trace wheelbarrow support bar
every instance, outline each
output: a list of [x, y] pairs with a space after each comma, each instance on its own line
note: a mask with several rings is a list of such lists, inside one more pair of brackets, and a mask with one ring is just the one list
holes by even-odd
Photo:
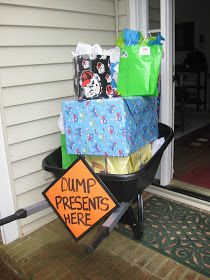
[[108, 218], [103, 224], [103, 225], [99, 227], [98, 231], [92, 242], [86, 246], [86, 250], [89, 252], [90, 252], [94, 251], [101, 241], [108, 236], [117, 224], [123, 215], [131, 205], [132, 201], [130, 202], [124, 202], [120, 203], [120, 207], [115, 210]]

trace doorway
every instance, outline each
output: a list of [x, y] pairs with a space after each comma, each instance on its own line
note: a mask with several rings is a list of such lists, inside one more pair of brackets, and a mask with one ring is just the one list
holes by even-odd
[[210, 73], [210, 39], [210, 30], [209, 15], [210, 3], [206, 0], [199, 1], [193, 0], [175, 0], [175, 25], [176, 29], [175, 52], [175, 69], [176, 73], [175, 102], [175, 125], [174, 129], [175, 133], [174, 152], [174, 178], [170, 184], [176, 191], [195, 197], [198, 197], [209, 201], [210, 197], [210, 97]]
[[[206, 27], [210, 5], [207, 0], [201, 0], [201, 2], [186, 0], [188, 1], [174, 0], [169, 1], [159, 0], [149, 0], [149, 29], [150, 33], [160, 32], [166, 37], [165, 48], [166, 54], [163, 69], [165, 72], [161, 70], [161, 76], [164, 81], [161, 84], [161, 101], [163, 110], [161, 112], [160, 121], [162, 121], [175, 128], [175, 146], [170, 149], [161, 166], [161, 170], [160, 183], [157, 179], [157, 184], [163, 187], [165, 193], [172, 190], [176, 197], [186, 193], [188, 201], [194, 201], [194, 198], [198, 198], [209, 201], [209, 190], [205, 187], [199, 186], [197, 182], [193, 184], [185, 182], [180, 171], [185, 172], [187, 168], [191, 171], [200, 165], [201, 171], [209, 173], [205, 166], [210, 158], [205, 151], [208, 146], [208, 135], [204, 134], [194, 135], [196, 144], [192, 148], [200, 145], [204, 148], [203, 153], [192, 151], [184, 154], [182, 149], [176, 148], [184, 135], [192, 137], [189, 133], [194, 131], [199, 128], [207, 126], [210, 122], [210, 105], [209, 91], [210, 93], [209, 71], [210, 67], [205, 68], [200, 78], [199, 96], [194, 88], [195, 94], [191, 96], [189, 100], [181, 99], [177, 100], [177, 90], [175, 86], [178, 83], [171, 80], [172, 74], [177, 74], [177, 72], [170, 71], [174, 64], [174, 69], [177, 70], [177, 65], [183, 64], [184, 59], [191, 50], [198, 49], [198, 57], [202, 60], [204, 52], [208, 67], [210, 64], [210, 56], [208, 53], [208, 48], [210, 51], [210, 33], [210, 28]], [[174, 50], [175, 40], [175, 24], [177, 24], [176, 30], [179, 35], [179, 43]], [[167, 51], [170, 51], [174, 49], [166, 59]], [[180, 106], [184, 106], [184, 110], [180, 110]], [[200, 20], [202, 14], [206, 15]], [[208, 183], [210, 180], [204, 176]], [[183, 82], [183, 74], [180, 82]], [[182, 117], [184, 120], [184, 127], [182, 122]], [[178, 91], [183, 89], [179, 86]], [[179, 107], [175, 106], [178, 102]], [[172, 58], [175, 53], [175, 59]], [[209, 131], [204, 128], [203, 131]], [[172, 31], [171, 25], [174, 27]], [[206, 154], [206, 158], [202, 155]], [[186, 82], [191, 82], [190, 79]]]

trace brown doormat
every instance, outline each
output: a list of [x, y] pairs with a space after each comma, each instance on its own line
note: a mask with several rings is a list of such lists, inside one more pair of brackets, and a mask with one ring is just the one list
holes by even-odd
[[[147, 247], [152, 249], [196, 271], [210, 277], [210, 215], [194, 209], [186, 205], [163, 198], [154, 195], [146, 200], [144, 206], [144, 232], [142, 240], [136, 242], [140, 242]], [[118, 229], [118, 231], [133, 239], [133, 234], [130, 228], [123, 226]]]

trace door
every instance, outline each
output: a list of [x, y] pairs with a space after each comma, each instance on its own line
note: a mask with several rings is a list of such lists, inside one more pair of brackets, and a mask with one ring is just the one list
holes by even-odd
[[[166, 39], [163, 45], [163, 55], [161, 67], [161, 94], [160, 121], [174, 128], [174, 109], [175, 101], [174, 103], [175, 95], [175, 84], [173, 80], [173, 76], [175, 75], [175, 21], [175, 0], [160, 0], [160, 13], [161, 23], [160, 27], [162, 36]], [[160, 173], [160, 184], [163, 186], [169, 184], [169, 183], [173, 177], [174, 146], [174, 140], [172, 142], [164, 154], [161, 162]]]

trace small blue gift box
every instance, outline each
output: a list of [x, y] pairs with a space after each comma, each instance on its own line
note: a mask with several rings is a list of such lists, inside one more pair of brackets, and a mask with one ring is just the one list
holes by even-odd
[[101, 99], [77, 101], [75, 100], [67, 101], [63, 101], [62, 108], [63, 113], [66, 139], [66, 146], [68, 154], [106, 155], [109, 156], [127, 156], [158, 137], [157, 97], [130, 97], [120, 98]]

